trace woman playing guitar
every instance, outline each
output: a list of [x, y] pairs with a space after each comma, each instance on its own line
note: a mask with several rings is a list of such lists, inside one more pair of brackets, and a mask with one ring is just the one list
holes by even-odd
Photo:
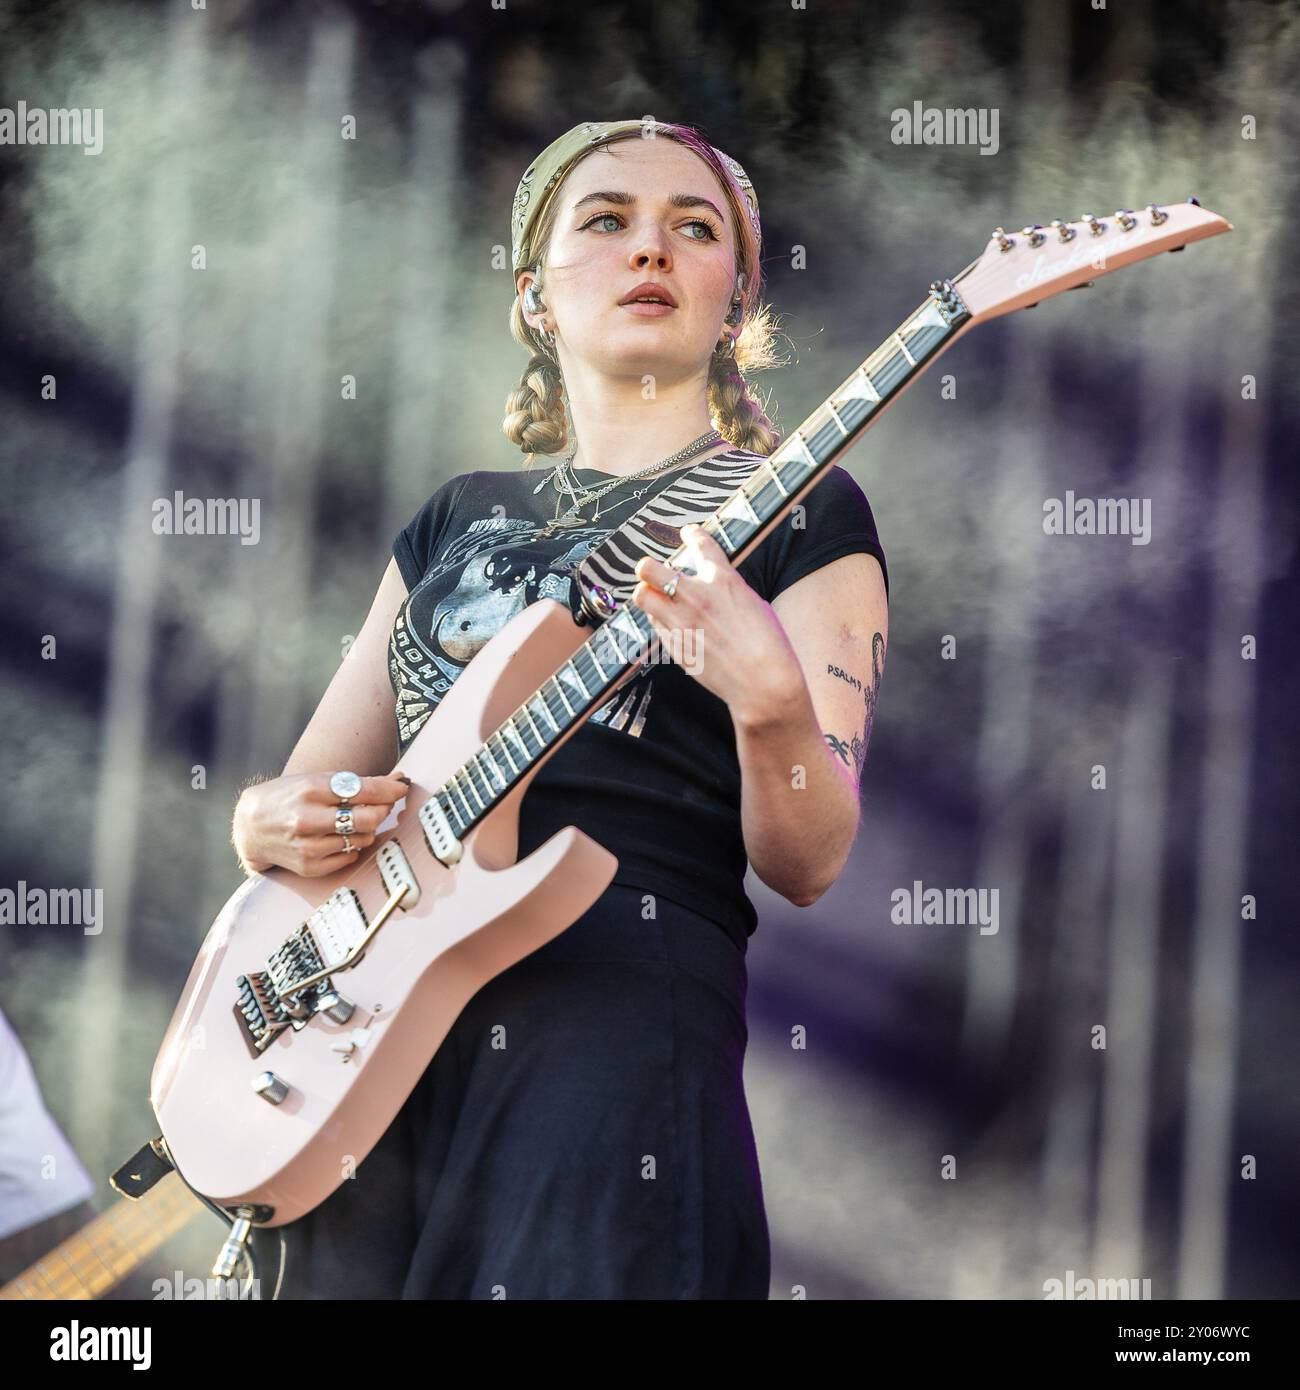
[[[760, 1174], [743, 1083], [747, 941], [757, 919], [742, 884], [747, 862], [772, 890], [800, 907], [815, 903], [844, 868], [859, 824], [859, 787], [887, 644], [887, 573], [869, 504], [850, 476], [837, 466], [737, 568], [704, 531], [685, 529], [691, 573], [642, 557], [632, 601], [648, 614], [673, 661], [652, 663], [622, 687], [542, 767], [521, 806], [520, 857], [565, 825], [577, 825], [619, 858], [618, 874], [594, 907], [547, 944], [488, 982], [468, 1003], [394, 1122], [348, 1182], [290, 1226], [283, 1297], [432, 1298], [766, 1298], [771, 1264]], [[335, 872], [372, 841], [407, 785], [386, 773], [481, 646], [524, 607], [543, 595], [575, 603], [574, 569], [601, 539], [706, 459], [762, 459], [780, 443], [741, 370], [771, 364], [771, 323], [762, 305], [758, 201], [743, 169], [690, 128], [647, 120], [578, 125], [546, 149], [523, 176], [514, 204], [512, 333], [532, 353], [503, 425], [525, 456], [524, 469], [460, 472], [438, 489], [400, 534], [363, 628], [278, 778], [248, 786], [234, 811], [234, 844], [249, 873], [277, 865], [308, 877]], [[334, 776], [342, 767], [361, 774], [353, 795]]]

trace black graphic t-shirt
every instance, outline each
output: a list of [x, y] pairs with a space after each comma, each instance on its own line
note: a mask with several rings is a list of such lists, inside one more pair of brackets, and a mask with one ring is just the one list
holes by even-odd
[[[747, 866], [740, 816], [741, 777], [734, 730], [727, 705], [680, 666], [660, 658], [613, 694], [538, 770], [521, 803], [518, 855], [522, 858], [563, 827], [575, 825], [619, 858], [615, 880], [682, 903], [717, 922], [742, 946], [758, 920], [742, 884]], [[593, 524], [541, 535], [558, 504], [547, 468], [461, 472], [439, 488], [395, 539], [393, 552], [408, 589], [391, 634], [388, 660], [402, 752], [480, 648], [526, 605], [548, 596], [572, 608], [571, 572], [606, 535], [679, 478], [681, 472], [615, 489], [601, 500], [603, 515]], [[798, 580], [845, 554], [874, 554], [889, 578], [870, 503], [850, 474], [836, 465], [803, 499], [803, 527], [782, 520], [738, 568], [745, 581], [768, 603]], [[610, 480], [610, 474], [579, 468], [577, 477], [589, 488]], [[741, 460], [760, 456], [731, 449], [715, 457]]]

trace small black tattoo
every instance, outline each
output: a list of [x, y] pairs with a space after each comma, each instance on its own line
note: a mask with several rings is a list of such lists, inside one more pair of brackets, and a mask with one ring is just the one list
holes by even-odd
[[826, 734], [825, 738], [833, 753], [847, 765], [852, 761], [856, 776], [860, 782], [875, 715], [884, 662], [885, 644], [882, 632], [875, 632], [872, 641], [872, 684], [864, 689], [861, 682], [834, 666], [828, 664], [828, 672], [839, 676], [863, 691], [866, 708], [864, 727], [861, 735], [855, 734], [847, 741], [833, 734]]

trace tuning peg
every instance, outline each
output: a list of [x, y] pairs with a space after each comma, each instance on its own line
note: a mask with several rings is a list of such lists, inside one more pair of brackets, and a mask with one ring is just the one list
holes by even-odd
[[1152, 204], [1147, 206], [1147, 209], [1151, 215], [1151, 222], [1153, 226], [1159, 226], [1168, 219], [1168, 214], [1166, 213], [1156, 205]]
[[1137, 224], [1137, 220], [1130, 210], [1117, 210], [1114, 215], [1116, 219], [1122, 227], [1124, 231], [1131, 231]]
[[1061, 219], [1058, 218], [1051, 221], [1050, 225], [1057, 230], [1060, 242], [1065, 243], [1073, 239], [1076, 233], [1073, 228]]
[[1186, 201], [1189, 204], [1200, 206], [1199, 199], [1193, 195], [1189, 195]]
[[1041, 244], [1046, 238], [1041, 228], [1041, 224], [1030, 224], [1021, 229], [1022, 234], [1027, 238], [1028, 244], [1032, 247], [1036, 247]]
[[1011, 250], [1014, 244], [1013, 240], [1007, 236], [1003, 227], [999, 226], [994, 229], [993, 237], [998, 243], [1001, 252], [1005, 253]]
[[1104, 233], [1105, 227], [1092, 213], [1082, 213], [1081, 220], [1087, 221], [1092, 236], [1099, 236]]

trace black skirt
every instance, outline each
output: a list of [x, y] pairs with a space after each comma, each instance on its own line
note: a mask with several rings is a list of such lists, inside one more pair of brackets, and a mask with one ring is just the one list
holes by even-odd
[[[288, 1251], [282, 1298], [491, 1299], [767, 1299], [771, 1252], [756, 1148], [742, 1080], [747, 976], [743, 948], [722, 927], [673, 900], [614, 884], [585, 915], [550, 943], [487, 983], [467, 1005], [392, 1125], [350, 1179], [313, 1211], [284, 1229]], [[269, 1296], [279, 1254], [275, 1231], [257, 1234], [263, 1297]]]

